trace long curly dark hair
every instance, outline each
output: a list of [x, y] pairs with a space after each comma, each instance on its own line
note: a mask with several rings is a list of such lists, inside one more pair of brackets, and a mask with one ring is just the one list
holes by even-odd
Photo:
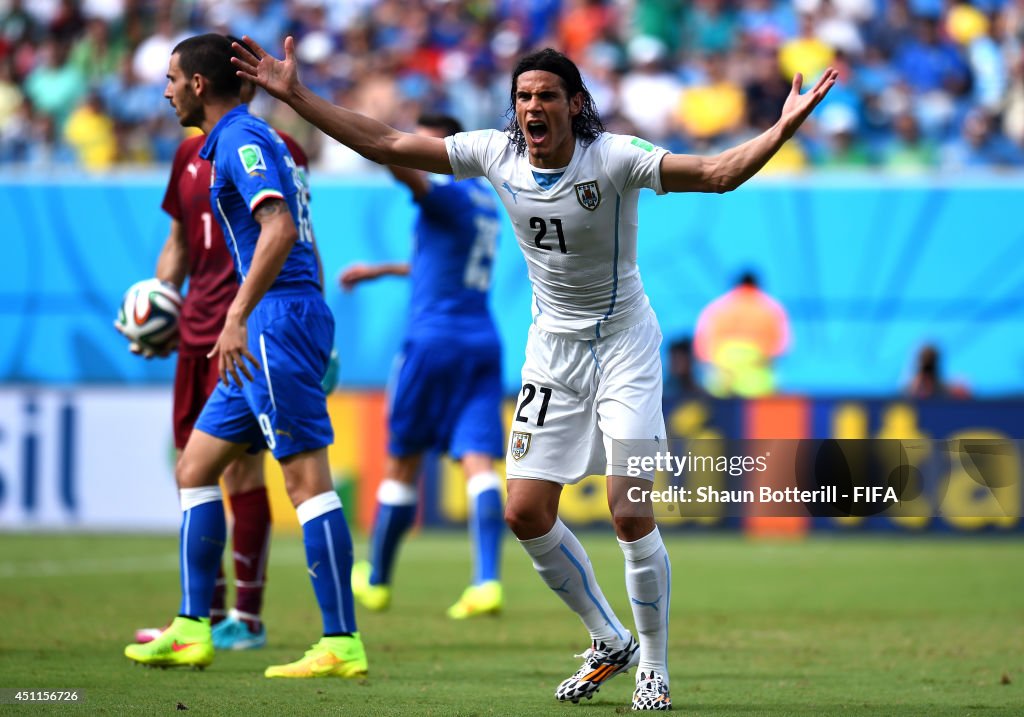
[[568, 98], [572, 98], [578, 93], [582, 94], [582, 109], [572, 120], [572, 134], [586, 146], [596, 140], [605, 130], [593, 99], [587, 88], [575, 63], [563, 54], [551, 48], [546, 48], [525, 56], [519, 61], [513, 72], [510, 95], [510, 105], [506, 112], [509, 122], [504, 130], [518, 155], [526, 154], [527, 146], [525, 135], [517, 120], [515, 110], [518, 77], [523, 73], [535, 70], [551, 72], [562, 79]]

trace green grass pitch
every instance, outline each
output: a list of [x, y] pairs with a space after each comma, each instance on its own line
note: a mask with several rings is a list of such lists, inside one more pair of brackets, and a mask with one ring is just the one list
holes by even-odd
[[[320, 625], [297, 537], [279, 538], [273, 544], [265, 615], [271, 640], [264, 651], [221, 654], [206, 672], [148, 669], [131, 665], [121, 654], [135, 627], [162, 624], [177, 608], [176, 537], [0, 534], [0, 687], [28, 689], [84, 688], [88, 701], [80, 705], [2, 705], [0, 713], [117, 715], [172, 714], [257, 716], [293, 714], [390, 715], [555, 715], [587, 717], [628, 713], [633, 676], [614, 678], [589, 704], [557, 704], [552, 697], [556, 684], [575, 670], [588, 639], [580, 624], [534, 574], [527, 557], [510, 538], [505, 544], [506, 610], [501, 617], [453, 623], [443, 613], [464, 586], [469, 560], [464, 533], [446, 532], [415, 535], [402, 550], [391, 611], [384, 614], [357, 613], [371, 663], [368, 680], [265, 680], [261, 673], [265, 665], [295, 659], [318, 637]], [[757, 543], [737, 537], [690, 535], [667, 540], [674, 570], [670, 656], [674, 710], [685, 715], [1024, 715], [1024, 541], [1017, 539], [820, 536], [798, 543]], [[609, 530], [581, 533], [605, 593], [625, 623], [633, 626], [622, 579], [622, 556]]]

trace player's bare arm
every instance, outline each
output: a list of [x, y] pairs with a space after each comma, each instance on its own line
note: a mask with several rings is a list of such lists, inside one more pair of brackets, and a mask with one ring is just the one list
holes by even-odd
[[712, 192], [721, 193], [734, 190], [759, 171], [794, 134], [835, 83], [838, 73], [830, 67], [825, 71], [811, 90], [801, 95], [802, 76], [798, 73], [794, 78], [790, 92], [777, 123], [757, 137], [714, 156], [706, 157], [678, 154], [665, 155], [661, 164], [662, 187], [669, 192]]
[[227, 384], [229, 374], [240, 387], [242, 383], [239, 372], [252, 381], [252, 374], [246, 361], [259, 370], [260, 365], [248, 349], [247, 321], [252, 311], [273, 283], [284, 264], [298, 236], [294, 220], [287, 204], [281, 198], [270, 198], [262, 202], [253, 214], [254, 219], [262, 226], [249, 271], [227, 313], [224, 329], [209, 356], [218, 355], [220, 375], [223, 382]]
[[399, 165], [440, 174], [453, 174], [444, 140], [400, 131], [382, 122], [335, 105], [318, 96], [300, 82], [294, 52], [294, 40], [290, 35], [284, 42], [285, 59], [279, 60], [270, 55], [257, 42], [245, 35], [243, 39], [252, 49], [252, 53], [238, 43], [232, 44], [237, 56], [232, 61], [240, 77], [266, 89], [268, 93], [289, 105], [305, 119], [333, 138], [374, 162]]
[[355, 264], [345, 269], [339, 276], [339, 283], [344, 290], [349, 291], [360, 283], [386, 276], [407, 276], [410, 271], [410, 263], [383, 263], [375, 265]]
[[182, 225], [178, 220], [172, 219], [170, 225], [169, 234], [162, 248], [157, 262], [155, 276], [162, 281], [170, 282], [180, 290], [188, 273], [188, 242]]
[[413, 195], [414, 199], [418, 200], [427, 195], [430, 190], [430, 183], [426, 176], [421, 171], [395, 165], [387, 165], [389, 172], [393, 175], [395, 179], [409, 188]]
[[[180, 291], [188, 274], [189, 261], [188, 252], [188, 243], [183, 226], [178, 220], [171, 219], [168, 236], [162, 248], [156, 265], [155, 276], [159, 280], [171, 283]], [[158, 356], [162, 358], [170, 355], [176, 350], [178, 343], [177, 335], [159, 351], [141, 347], [133, 342], [130, 346], [130, 350], [134, 353], [138, 353], [148, 358]]]

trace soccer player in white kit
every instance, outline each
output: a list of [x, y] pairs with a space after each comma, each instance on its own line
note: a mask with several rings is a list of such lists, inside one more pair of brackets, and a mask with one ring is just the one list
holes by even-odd
[[[627, 497], [630, 486], [648, 487], [652, 476], [628, 477], [627, 458], [666, 437], [662, 409], [661, 332], [642, 285], [636, 263], [638, 193], [645, 187], [657, 192], [730, 192], [756, 173], [795, 132], [836, 81], [837, 73], [829, 68], [811, 90], [801, 96], [802, 76], [796, 76], [778, 122], [763, 134], [712, 157], [672, 154], [639, 138], [606, 133], [575, 63], [550, 48], [524, 57], [512, 73], [510, 122], [505, 131], [489, 130], [461, 133], [442, 139], [406, 133], [318, 98], [298, 80], [292, 37], [285, 40], [285, 60], [275, 59], [247, 37], [255, 55], [236, 44], [238, 74], [268, 90], [321, 130], [373, 161], [463, 177], [485, 176], [496, 189], [510, 217], [533, 284], [534, 310], [522, 373], [523, 384], [508, 445], [506, 521], [531, 558], [540, 577], [581, 619], [592, 637], [581, 668], [557, 687], [555, 698], [575, 702], [592, 696], [606, 680], [637, 665], [633, 710], [670, 710], [667, 646], [671, 567], [649, 503], [632, 503]], [[639, 640], [622, 625], [600, 590], [584, 548], [556, 514], [562, 487], [593, 473], [606, 473], [609, 508], [626, 564], [626, 584]]]

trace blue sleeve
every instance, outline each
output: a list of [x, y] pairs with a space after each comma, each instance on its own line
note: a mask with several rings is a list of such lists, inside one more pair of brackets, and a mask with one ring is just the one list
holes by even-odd
[[453, 182], [442, 184], [431, 182], [429, 191], [423, 196], [416, 200], [422, 211], [434, 221], [443, 222], [450, 222], [457, 221], [471, 207], [471, 203], [464, 188]]
[[218, 170], [225, 173], [247, 204], [252, 213], [263, 200], [270, 198], [285, 198], [284, 186], [278, 172], [276, 143], [267, 132], [262, 132], [251, 126], [230, 127], [218, 143]]

